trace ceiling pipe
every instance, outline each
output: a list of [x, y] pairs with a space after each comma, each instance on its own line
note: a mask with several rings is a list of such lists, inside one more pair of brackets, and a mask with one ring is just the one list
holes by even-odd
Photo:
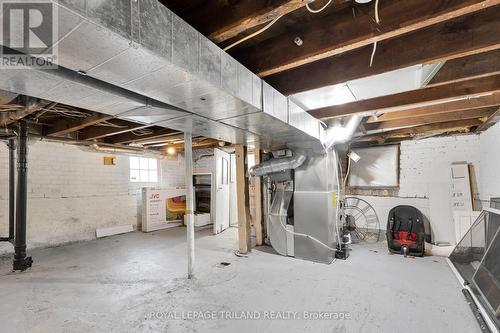
[[18, 155], [17, 165], [18, 169], [16, 201], [15, 235], [14, 240], [14, 249], [15, 251], [13, 263], [13, 271], [24, 271], [31, 267], [33, 262], [32, 258], [27, 256], [26, 250], [27, 218], [27, 195], [28, 167], [28, 161], [27, 157], [28, 153], [28, 126], [25, 120], [20, 120], [20, 127], [17, 151]]
[[295, 169], [301, 166], [306, 160], [306, 156], [299, 153], [295, 153], [292, 157], [276, 159], [272, 159], [259, 164], [252, 167], [249, 171], [250, 176], [255, 177], [259, 177], [267, 175], [273, 173], [283, 172], [287, 170]]
[[77, 140], [69, 138], [55, 137], [51, 137], [36, 135], [31, 136], [41, 142], [54, 142], [74, 145], [86, 147], [98, 152], [118, 153], [133, 154], [144, 154], [157, 155], [162, 157], [166, 156], [161, 151], [148, 149], [147, 148], [128, 146], [124, 146], [102, 143], [97, 143], [94, 141], [89, 141]]

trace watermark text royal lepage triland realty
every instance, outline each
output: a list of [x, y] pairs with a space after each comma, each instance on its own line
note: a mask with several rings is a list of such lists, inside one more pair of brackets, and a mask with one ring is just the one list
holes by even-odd
[[38, 68], [50, 69], [56, 68], [55, 61], [57, 58], [57, 47], [56, 42], [58, 35], [57, 6], [50, 1], [20, 1], [0, 0], [0, 40], [2, 47], [0, 51], [0, 67], [13, 69]]
[[168, 311], [162, 312], [158, 311], [154, 311], [149, 313], [146, 319], [151, 320], [163, 320], [167, 321], [180, 320], [191, 320], [195, 321], [216, 320], [351, 320], [352, 318], [349, 312], [312, 311], [228, 311]]

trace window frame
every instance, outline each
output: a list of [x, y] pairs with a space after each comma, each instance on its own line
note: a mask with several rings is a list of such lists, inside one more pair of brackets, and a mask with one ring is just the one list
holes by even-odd
[[[159, 179], [159, 166], [158, 159], [139, 156], [129, 156], [129, 182], [134, 184], [147, 183], [151, 184], [154, 183], [158, 183]], [[137, 177], [133, 177], [133, 173], [135, 173]], [[143, 164], [147, 162], [147, 167]], [[146, 173], [148, 177], [143, 177]], [[154, 165], [152, 164], [154, 161]]]

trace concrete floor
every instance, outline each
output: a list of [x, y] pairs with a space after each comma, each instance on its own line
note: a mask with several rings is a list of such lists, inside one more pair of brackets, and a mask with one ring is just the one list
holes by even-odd
[[[276, 255], [267, 247], [254, 249], [248, 258], [236, 257], [232, 252], [236, 245], [236, 229], [230, 229], [218, 236], [211, 236], [209, 230], [197, 232], [197, 245], [196, 279], [188, 282], [184, 277], [186, 269], [184, 227], [148, 234], [132, 233], [89, 242], [31, 252], [36, 264], [30, 271], [19, 274], [10, 273], [11, 258], [0, 260], [0, 321], [3, 332], [268, 332], [437, 332], [472, 333], [480, 331], [460, 291], [460, 286], [443, 258], [433, 257], [411, 259], [388, 254], [383, 243], [354, 246], [351, 256], [347, 262], [338, 261], [328, 266]], [[304, 320], [305, 311], [311, 315], [320, 312], [331, 319]], [[260, 317], [260, 320], [244, 320], [235, 318], [243, 315]], [[189, 316], [200, 316], [203, 310], [204, 320], [196, 320]], [[232, 264], [225, 267], [216, 264], [224, 261]], [[289, 319], [268, 319], [272, 317], [289, 316]], [[233, 316], [232, 320], [221, 320], [222, 316]]]

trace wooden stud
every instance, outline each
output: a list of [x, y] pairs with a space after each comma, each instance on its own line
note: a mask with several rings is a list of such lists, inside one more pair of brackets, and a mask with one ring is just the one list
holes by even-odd
[[[256, 245], [259, 246], [263, 245], [263, 232], [262, 209], [262, 185], [260, 177], [253, 177], [252, 181], [254, 185], [254, 205], [255, 207], [253, 223], [255, 229], [256, 237]], [[261, 163], [261, 152], [258, 144], [254, 149], [254, 157], [256, 165]]]
[[239, 252], [245, 254], [251, 251], [251, 228], [248, 210], [248, 184], [246, 176], [246, 148], [242, 145], [235, 145], [236, 169], [236, 176], [237, 198], [238, 220], [239, 250]]

